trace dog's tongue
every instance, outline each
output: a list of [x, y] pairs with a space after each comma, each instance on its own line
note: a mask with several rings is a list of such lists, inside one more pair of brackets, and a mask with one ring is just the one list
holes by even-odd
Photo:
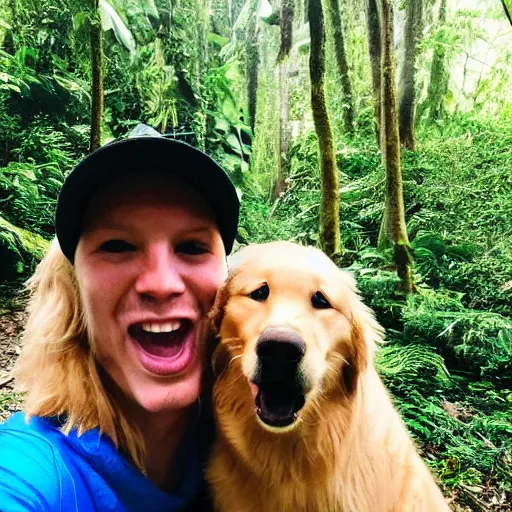
[[154, 356], [168, 358], [178, 355], [183, 347], [183, 342], [185, 338], [186, 328], [183, 326], [177, 330], [172, 332], [167, 332], [155, 333], [144, 331], [141, 326], [136, 326], [130, 329], [130, 333], [133, 338], [145, 352]]
[[257, 414], [264, 423], [274, 426], [286, 426], [294, 422], [296, 418], [296, 414], [304, 405], [305, 402], [303, 393], [295, 386], [290, 386], [283, 383], [264, 383], [259, 388], [257, 392], [256, 401]]
[[270, 392], [266, 389], [261, 389], [259, 393], [259, 403], [262, 410], [265, 414], [276, 419], [291, 417], [294, 411], [294, 401], [293, 397], [287, 396], [282, 396], [278, 391]]

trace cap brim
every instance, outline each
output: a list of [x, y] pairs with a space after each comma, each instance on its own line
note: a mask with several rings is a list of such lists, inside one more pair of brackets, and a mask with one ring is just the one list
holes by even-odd
[[239, 210], [239, 201], [235, 187], [222, 168], [211, 158], [197, 149], [185, 143], [162, 137], [138, 137], [126, 139], [109, 144], [92, 153], [78, 164], [66, 179], [59, 196], [56, 214], [56, 232], [62, 251], [70, 261], [74, 261], [74, 254], [81, 234], [82, 222], [86, 209], [93, 195], [110, 181], [133, 172], [156, 170], [168, 173], [181, 179], [202, 195], [214, 213], [227, 255], [231, 252], [237, 229]]

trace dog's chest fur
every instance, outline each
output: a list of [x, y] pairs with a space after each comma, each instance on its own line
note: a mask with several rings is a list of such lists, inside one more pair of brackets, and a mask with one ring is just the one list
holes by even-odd
[[[258, 441], [258, 433], [252, 433], [249, 425], [244, 431], [244, 438], [248, 439], [251, 457], [247, 460], [233, 449], [232, 441], [220, 435], [212, 453], [208, 470], [208, 478], [212, 487], [216, 510], [220, 512], [397, 512], [430, 512], [447, 510], [440, 494], [428, 472], [417, 455], [399, 417], [393, 409], [381, 384], [373, 389], [372, 398], [373, 405], [365, 404], [352, 408], [359, 413], [348, 415], [345, 408], [335, 403], [326, 405], [324, 418], [330, 418], [330, 422], [320, 421], [295, 442], [287, 442], [279, 436]], [[369, 422], [366, 418], [368, 407], [387, 418], [385, 423]], [[360, 390], [360, 401], [366, 402], [364, 390]]]

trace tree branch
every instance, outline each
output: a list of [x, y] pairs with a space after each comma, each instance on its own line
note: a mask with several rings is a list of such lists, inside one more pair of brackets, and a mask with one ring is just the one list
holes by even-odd
[[510, 12], [509, 8], [507, 5], [506, 0], [501, 0], [502, 5], [505, 12], [505, 14], [508, 20], [512, 27], [512, 16]]

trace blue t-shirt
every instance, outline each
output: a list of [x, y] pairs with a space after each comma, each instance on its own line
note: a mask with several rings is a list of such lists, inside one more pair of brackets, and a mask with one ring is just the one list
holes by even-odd
[[59, 429], [61, 423], [56, 419], [34, 417], [27, 423], [22, 413], [16, 413], [0, 426], [0, 512], [26, 512], [30, 511], [47, 512], [172, 512], [180, 510], [190, 502], [203, 485], [202, 447], [205, 439], [198, 439], [201, 430], [195, 428], [189, 430], [176, 456], [178, 473], [172, 495], [163, 492], [120, 454], [109, 437], [100, 435], [97, 428], [78, 435], [74, 429], [66, 436]]

